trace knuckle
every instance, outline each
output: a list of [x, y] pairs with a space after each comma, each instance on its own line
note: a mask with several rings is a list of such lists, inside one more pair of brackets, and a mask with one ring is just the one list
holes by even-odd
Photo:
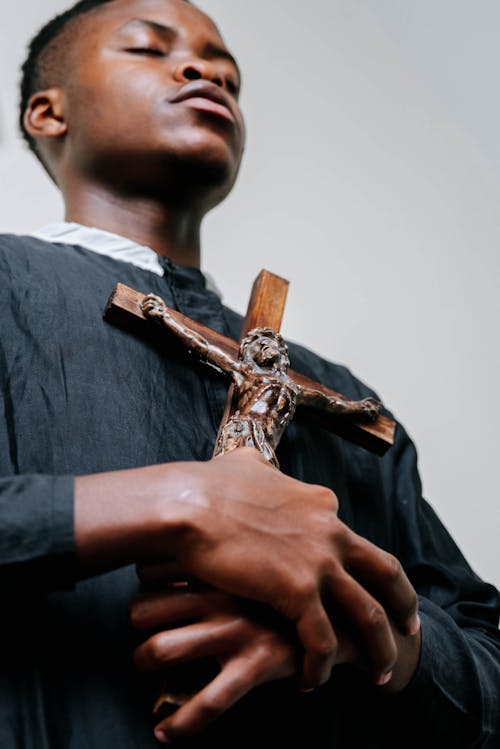
[[386, 579], [389, 584], [393, 585], [399, 582], [403, 574], [403, 569], [401, 564], [397, 558], [389, 554], [386, 559]]
[[334, 560], [332, 554], [325, 551], [319, 554], [318, 559], [318, 566], [322, 574], [323, 579], [329, 579], [334, 576], [336, 570]]
[[137, 598], [129, 603], [129, 619], [133, 628], [142, 629], [149, 625], [148, 611], [148, 607], [144, 605], [144, 603], [141, 598]]
[[376, 605], [370, 607], [366, 616], [366, 625], [371, 631], [376, 632], [380, 632], [386, 628], [388, 624], [387, 616], [383, 608]]
[[315, 643], [314, 650], [314, 655], [323, 660], [327, 660], [335, 657], [336, 653], [336, 642], [331, 638], [327, 638], [325, 637], [320, 639]]
[[338, 500], [336, 494], [330, 489], [324, 486], [316, 485], [313, 489], [318, 500], [320, 504], [326, 508], [326, 509], [336, 511], [338, 508]]
[[272, 673], [278, 659], [278, 650], [264, 647], [256, 647], [254, 652], [246, 656], [242, 661], [240, 667], [240, 672], [237, 677], [233, 677], [231, 688], [238, 690], [244, 685], [246, 691], [258, 685], [263, 681], [266, 674]]
[[169, 652], [163, 637], [160, 635], [156, 635], [149, 640], [147, 647], [148, 655], [151, 660], [152, 661], [160, 664], [168, 662], [169, 658]]
[[338, 533], [342, 533], [343, 524], [338, 519], [336, 515], [332, 513], [328, 513], [326, 517], [321, 518], [321, 522], [323, 527], [329, 538], [335, 537]]
[[253, 653], [247, 656], [244, 666], [241, 673], [240, 678], [245, 680], [249, 687], [259, 684], [262, 675], [271, 668], [276, 658], [276, 650], [264, 646], [260, 646], [255, 649]]
[[288, 618], [294, 620], [298, 619], [304, 612], [313, 599], [317, 598], [318, 592], [317, 586], [313, 576], [303, 574], [292, 581], [287, 591], [283, 592], [277, 602], [276, 607], [277, 611]]
[[253, 675], [263, 667], [266, 667], [275, 660], [279, 660], [285, 653], [287, 654], [292, 648], [291, 643], [278, 634], [270, 633], [269, 636], [262, 638], [255, 648], [253, 654], [248, 660], [250, 668], [252, 669]]
[[303, 575], [301, 579], [296, 580], [293, 591], [297, 600], [302, 607], [304, 607], [318, 595], [318, 587], [313, 576], [307, 575]]

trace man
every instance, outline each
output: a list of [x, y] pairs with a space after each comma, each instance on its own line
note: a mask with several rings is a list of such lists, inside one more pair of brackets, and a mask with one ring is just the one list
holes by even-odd
[[[29, 143], [64, 194], [67, 223], [44, 230], [37, 237], [2, 237], [0, 259], [3, 322], [1, 339], [3, 428], [1, 432], [0, 559], [4, 600], [0, 729], [1, 747], [146, 747], [158, 745], [148, 726], [157, 684], [148, 671], [163, 673], [181, 663], [214, 657], [221, 671], [172, 716], [157, 723], [154, 734], [160, 742], [191, 737], [192, 745], [398, 746], [408, 744], [494, 745], [498, 740], [498, 597], [494, 590], [477, 579], [421, 496], [413, 447], [400, 427], [394, 449], [382, 461], [323, 432], [294, 422], [284, 436], [278, 452], [281, 474], [250, 448], [209, 460], [227, 392], [217, 377], [192, 369], [177, 349], [164, 353], [154, 340], [142, 340], [102, 323], [102, 309], [114, 283], [121, 280], [236, 338], [242, 320], [225, 308], [199, 271], [201, 220], [229, 191], [237, 175], [244, 142], [244, 124], [238, 104], [239, 70], [213, 23], [185, 0], [88, 0], [53, 22], [33, 42], [22, 83], [22, 124]], [[297, 347], [290, 347], [292, 366], [354, 399], [372, 395], [347, 372]], [[137, 562], [149, 580], [160, 565], [162, 581], [189, 577], [198, 582], [187, 593], [164, 585], [138, 598]], [[133, 635], [128, 619], [128, 606], [138, 634]]]

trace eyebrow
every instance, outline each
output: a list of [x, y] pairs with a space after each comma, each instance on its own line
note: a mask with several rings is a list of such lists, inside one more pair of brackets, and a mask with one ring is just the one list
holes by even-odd
[[[173, 28], [157, 22], [148, 19], [138, 18], [133, 18], [124, 23], [118, 30], [118, 32], [132, 25], [139, 25], [147, 27], [163, 36], [178, 36], [177, 31]], [[241, 72], [238, 63], [234, 57], [228, 50], [217, 45], [209, 41], [205, 47], [206, 54], [212, 57], [218, 57], [229, 61], [235, 68], [238, 74], [241, 79]]]
[[157, 33], [164, 35], [176, 35], [176, 31], [171, 27], [152, 21], [148, 19], [136, 18], [132, 18], [119, 27], [118, 31], [123, 30], [130, 26], [140, 25], [148, 27]]

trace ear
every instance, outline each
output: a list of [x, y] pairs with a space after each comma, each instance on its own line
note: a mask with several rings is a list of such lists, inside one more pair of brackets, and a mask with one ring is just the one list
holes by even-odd
[[29, 100], [24, 116], [24, 124], [29, 134], [35, 139], [54, 138], [60, 138], [67, 133], [67, 125], [64, 115], [64, 95], [62, 89], [54, 87], [46, 90], [35, 93]]

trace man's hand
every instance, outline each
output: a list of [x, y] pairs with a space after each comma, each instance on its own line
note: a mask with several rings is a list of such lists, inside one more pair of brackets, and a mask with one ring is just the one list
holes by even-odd
[[[131, 621], [136, 628], [146, 630], [162, 630], [151, 636], [135, 650], [134, 661], [141, 671], [166, 672], [174, 666], [212, 657], [219, 665], [221, 671], [200, 691], [191, 696], [169, 717], [156, 725], [155, 734], [162, 741], [165, 734], [171, 738], [184, 738], [200, 731], [217, 718], [252, 689], [267, 682], [290, 677], [296, 674], [299, 660], [292, 630], [286, 636], [287, 624], [283, 619], [281, 631], [263, 620], [263, 606], [252, 604], [213, 590], [180, 590], [164, 593], [148, 594], [138, 598], [131, 604]], [[168, 630], [181, 622], [182, 626]], [[171, 690], [175, 695], [175, 680]]]
[[[298, 636], [304, 648], [302, 688], [311, 688], [327, 681], [337, 657], [337, 639], [325, 607], [325, 601], [331, 598], [366, 650], [375, 679], [383, 680], [390, 671], [396, 656], [396, 647], [384, 606], [404, 635], [418, 631], [417, 596], [397, 560], [350, 530], [337, 516], [338, 502], [332, 491], [319, 486], [304, 484], [282, 474], [252, 449], [240, 449], [206, 463], [202, 486], [185, 495], [185, 501], [197, 508], [196, 529], [191, 543], [185, 543], [177, 550], [177, 560], [184, 570], [220, 590], [267, 604], [295, 624]], [[377, 600], [367, 590], [376, 592]]]
[[187, 462], [85, 477], [76, 480], [76, 528], [77, 552], [83, 572], [92, 573], [142, 559], [160, 561], [171, 555], [189, 575], [225, 592], [266, 604], [293, 623], [303, 649], [302, 688], [311, 688], [326, 682], [337, 659], [338, 642], [324, 604], [331, 597], [365, 650], [375, 680], [384, 679], [395, 661], [396, 648], [386, 610], [404, 635], [418, 631], [417, 597], [398, 561], [354, 533], [337, 518], [337, 499], [329, 489], [296, 481], [273, 468], [255, 449], [243, 448], [205, 463]]
[[[262, 606], [246, 602], [211, 589], [175, 589], [142, 595], [131, 603], [131, 620], [136, 629], [156, 632], [136, 649], [134, 657], [137, 668], [143, 671], [163, 672], [167, 675], [172, 667], [209, 658], [216, 660], [221, 671], [199, 691], [181, 700], [182, 704], [175, 713], [160, 721], [155, 728], [155, 735], [161, 741], [186, 738], [204, 729], [250, 691], [264, 683], [298, 675], [301, 655], [300, 647], [286, 620], [270, 617]], [[420, 649], [420, 634], [404, 637], [392, 626], [393, 635], [397, 643], [397, 653], [392, 678], [385, 689], [392, 692], [400, 691], [409, 681], [417, 667]], [[361, 649], [347, 634], [337, 631], [338, 645], [336, 664], [349, 663], [367, 672], [370, 665]], [[175, 677], [170, 690], [175, 694]]]

